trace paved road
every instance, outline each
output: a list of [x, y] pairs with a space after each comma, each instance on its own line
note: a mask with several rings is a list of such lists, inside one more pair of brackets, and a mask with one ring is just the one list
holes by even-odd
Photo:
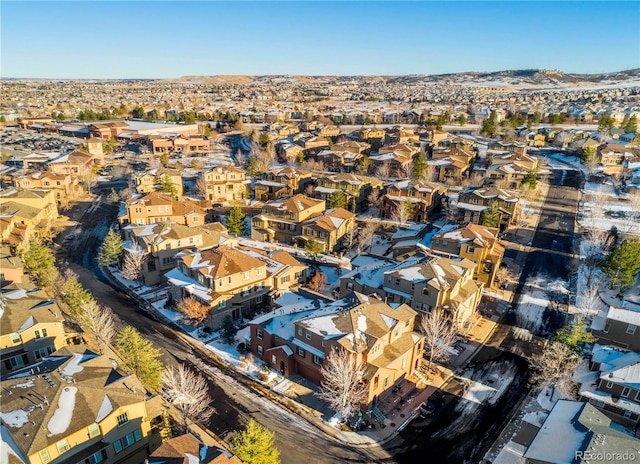
[[[517, 373], [503, 397], [494, 405], [482, 404], [464, 424], [457, 423], [460, 408], [466, 400], [459, 398], [464, 387], [455, 379], [446, 388], [450, 400], [439, 417], [429, 423], [415, 421], [401, 433], [400, 438], [391, 444], [399, 462], [413, 463], [418, 462], [474, 463], [480, 462], [529, 391], [527, 384], [527, 358], [541, 349], [543, 339], [534, 336], [531, 341], [515, 338], [508, 318], [492, 335], [485, 345], [475, 355], [472, 365], [480, 369], [484, 364], [499, 360], [512, 363]], [[518, 301], [526, 280], [529, 276], [544, 272], [551, 278], [568, 279], [570, 255], [572, 245], [578, 198], [578, 188], [581, 181], [580, 173], [576, 171], [554, 171], [550, 179], [550, 188], [540, 214], [540, 220], [532, 241], [531, 251], [528, 251], [514, 301]], [[550, 318], [553, 325], [562, 324], [563, 318]]]

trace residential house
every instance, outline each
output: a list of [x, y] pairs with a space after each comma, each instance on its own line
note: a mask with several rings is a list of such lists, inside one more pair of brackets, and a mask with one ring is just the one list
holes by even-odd
[[0, 374], [5, 374], [37, 362], [70, 342], [74, 334], [65, 332], [65, 323], [62, 312], [55, 298], [51, 298], [45, 291], [35, 288], [31, 282], [19, 283], [15, 282], [2, 288], [3, 293], [0, 297], [0, 355], [2, 359], [0, 366]]
[[197, 203], [186, 199], [179, 201], [174, 200], [170, 193], [153, 192], [145, 194], [137, 194], [126, 200], [118, 216], [118, 224], [125, 225], [131, 224], [138, 225], [152, 224], [160, 222], [174, 222], [188, 226], [199, 226], [205, 224], [206, 210]]
[[257, 200], [264, 201], [276, 200], [280, 198], [293, 196], [298, 193], [303, 193], [307, 188], [313, 184], [314, 176], [312, 172], [289, 167], [267, 171], [259, 176], [261, 177], [254, 183], [254, 195]]
[[31, 232], [35, 232], [40, 229], [45, 229], [51, 226], [52, 222], [58, 217], [58, 212], [56, 199], [52, 190], [11, 188], [0, 191], [0, 216], [7, 217], [12, 217], [16, 223], [24, 224]]
[[175, 267], [175, 255], [185, 249], [203, 250], [213, 248], [223, 244], [230, 246], [237, 244], [237, 239], [228, 236], [226, 228], [218, 222], [192, 227], [170, 222], [165, 222], [148, 225], [129, 225], [123, 229], [125, 236], [125, 253], [134, 244], [146, 255], [141, 271], [141, 279], [144, 284], [150, 286], [161, 283], [163, 274]]
[[317, 136], [326, 137], [337, 137], [340, 133], [340, 128], [336, 126], [332, 125], [320, 125], [313, 131]]
[[374, 293], [388, 303], [408, 304], [417, 311], [428, 313], [435, 309], [444, 309], [456, 325], [463, 327], [474, 314], [482, 296], [483, 284], [473, 280], [475, 264], [468, 259], [458, 259], [428, 256], [417, 254], [401, 262], [389, 262], [385, 259], [381, 262], [377, 258], [367, 257], [363, 265], [359, 265], [358, 257], [352, 262], [356, 269], [340, 277], [340, 294], [344, 295], [351, 291], [360, 292], [369, 295]]
[[331, 147], [332, 150], [337, 151], [345, 151], [357, 154], [367, 154], [372, 146], [368, 143], [355, 141], [353, 140], [347, 140], [335, 143]]
[[298, 145], [287, 142], [277, 144], [276, 149], [278, 156], [279, 161], [284, 162], [292, 163], [296, 162], [301, 155], [304, 156], [304, 151], [302, 147]]
[[370, 177], [344, 173], [345, 174], [334, 174], [318, 178], [316, 187], [313, 195], [326, 201], [328, 201], [333, 193], [340, 191], [344, 193], [347, 200], [346, 209], [353, 212], [361, 212], [368, 209], [368, 197], [374, 191], [380, 191], [384, 183], [378, 178]]
[[48, 169], [52, 172], [58, 174], [74, 175], [83, 177], [93, 170], [97, 163], [98, 158], [88, 152], [81, 150], [74, 150], [73, 152], [59, 156], [51, 160], [47, 163]]
[[410, 168], [413, 158], [399, 152], [391, 152], [382, 154], [372, 155], [369, 157], [372, 163], [374, 170], [378, 170], [381, 166], [386, 165], [389, 167], [390, 176], [405, 177], [410, 170]]
[[420, 147], [418, 146], [407, 143], [399, 143], [395, 144], [382, 146], [378, 151], [378, 155], [382, 155], [390, 153], [401, 155], [407, 158], [412, 158], [420, 152]]
[[511, 190], [506, 190], [493, 187], [484, 187], [480, 188], [468, 188], [459, 193], [457, 206], [458, 210], [463, 214], [464, 222], [469, 222], [480, 225], [481, 221], [482, 212], [491, 208], [492, 203], [496, 201], [500, 214], [500, 230], [505, 232], [518, 218], [519, 212], [518, 207], [519, 199], [518, 192]]
[[170, 298], [175, 303], [190, 296], [211, 309], [205, 323], [214, 330], [221, 327], [225, 318], [229, 316], [234, 320], [247, 315], [256, 309], [268, 306], [272, 297], [276, 297], [304, 279], [306, 267], [285, 251], [277, 251], [268, 253], [245, 247], [232, 248], [228, 246], [221, 246], [214, 249], [202, 251], [184, 250], [175, 256], [177, 267], [164, 274], [168, 281]]
[[162, 189], [174, 188], [176, 199], [182, 198], [184, 191], [181, 172], [175, 169], [159, 168], [140, 173], [134, 173], [134, 179], [136, 192], [140, 194], [159, 191], [167, 193], [172, 193]]
[[336, 208], [325, 211], [322, 215], [313, 217], [301, 224], [301, 235], [295, 238], [295, 244], [302, 248], [306, 245], [307, 241], [312, 240], [319, 244], [322, 252], [327, 253], [341, 249], [343, 246], [343, 237], [355, 228], [355, 215], [343, 208]]
[[66, 174], [58, 174], [53, 172], [43, 171], [39, 171], [21, 176], [14, 179], [15, 185], [20, 188], [27, 189], [36, 189], [49, 190], [53, 191], [56, 201], [58, 207], [64, 207], [68, 206], [70, 200], [77, 198], [81, 191], [81, 187], [77, 176]]
[[200, 440], [190, 433], [187, 433], [167, 440], [150, 455], [144, 464], [242, 464], [241, 460], [227, 450], [225, 445], [220, 442], [207, 445], [203, 444]]
[[331, 352], [337, 349], [343, 349], [354, 357], [357, 363], [363, 363], [362, 382], [367, 386], [367, 394], [361, 408], [368, 409], [374, 406], [382, 396], [402, 381], [411, 380], [413, 374], [421, 365], [424, 337], [415, 331], [417, 313], [407, 305], [390, 306], [374, 297], [369, 297], [363, 294], [352, 292], [334, 302], [313, 304], [303, 308], [292, 308], [284, 307], [250, 322], [251, 352], [270, 366], [278, 370], [285, 376], [299, 374], [318, 384], [323, 380], [321, 370]]
[[613, 422], [590, 404], [582, 402], [566, 400], [558, 400], [524, 453], [524, 463], [529, 464], [558, 464], [600, 462], [616, 462], [615, 458], [609, 460], [608, 456], [637, 456], [638, 440], [632, 435]]
[[640, 305], [634, 304], [630, 302], [625, 302], [620, 306], [610, 306], [602, 308], [592, 322], [591, 327], [592, 332], [601, 342], [636, 351], [640, 351]]
[[491, 141], [488, 145], [488, 150], [503, 152], [507, 151], [513, 153], [523, 155], [527, 155], [527, 147], [525, 144], [518, 142], [509, 142], [495, 141]]
[[24, 267], [22, 261], [18, 255], [17, 257], [17, 251], [15, 247], [0, 245], [0, 284], [3, 288], [8, 283], [13, 283], [20, 284], [22, 281], [24, 273]]
[[363, 127], [362, 129], [354, 131], [350, 134], [350, 138], [355, 141], [360, 142], [365, 142], [371, 145], [371, 148], [375, 149], [379, 149], [383, 145], [386, 134], [386, 130], [382, 129], [367, 127]]
[[632, 430], [636, 430], [640, 424], [640, 383], [638, 378], [640, 369], [640, 353], [618, 349], [613, 347], [596, 344], [588, 361], [588, 371], [584, 364], [574, 373], [574, 380], [581, 384], [579, 390], [580, 399], [588, 402], [600, 410], [610, 418], [628, 427]]
[[419, 143], [419, 134], [415, 133], [414, 129], [401, 127], [393, 127], [386, 130], [385, 139], [385, 145], [403, 144], [412, 143]]
[[606, 174], [617, 174], [621, 173], [625, 165], [634, 158], [632, 151], [627, 147], [618, 143], [607, 143], [598, 147], [596, 155], [599, 163], [603, 166], [603, 172]]
[[9, 456], [7, 463], [20, 462], [32, 464], [50, 463], [99, 463], [112, 464], [130, 462], [142, 462], [161, 442], [158, 425], [163, 410], [161, 397], [149, 395], [136, 377], [119, 371], [108, 356], [96, 354], [83, 345], [70, 345], [41, 360], [37, 364], [6, 376], [0, 382], [0, 386], [5, 393], [1, 404], [2, 420], [0, 424], [4, 456]]
[[246, 176], [244, 169], [231, 166], [218, 166], [201, 173], [201, 177], [206, 185], [206, 199], [213, 202], [221, 202], [240, 203], [249, 196], [248, 192], [250, 181]]
[[[0, 233], [1, 243], [7, 245], [11, 250], [15, 250], [16, 253], [27, 246], [30, 238], [34, 231], [32, 227], [21, 221], [25, 220], [12, 214], [17, 210], [10, 205], [6, 209], [12, 215], [4, 214], [4, 208], [0, 204]], [[21, 216], [26, 213], [20, 213]]]
[[459, 181], [469, 172], [474, 157], [473, 153], [456, 148], [441, 149], [433, 150], [431, 159], [428, 163], [435, 166], [438, 172], [438, 179], [440, 182], [453, 181]]
[[363, 155], [359, 153], [355, 153], [348, 151], [322, 150], [316, 156], [319, 161], [323, 162], [326, 170], [337, 172], [347, 172], [349, 173], [354, 171], [358, 161]]
[[268, 202], [263, 206], [261, 214], [252, 218], [252, 228], [251, 233], [252, 239], [267, 242], [275, 241], [289, 244], [293, 244], [295, 237], [300, 236], [302, 231], [301, 224], [311, 218], [322, 215], [326, 208], [326, 204], [324, 200], [313, 199], [301, 194], [290, 197]]
[[406, 179], [396, 181], [389, 184], [385, 187], [385, 192], [382, 199], [381, 218], [392, 218], [396, 209], [401, 202], [410, 201], [413, 206], [413, 217], [408, 219], [417, 222], [422, 222], [426, 221], [430, 214], [439, 209], [446, 194], [447, 189], [444, 185], [432, 183], [422, 180], [410, 180]]
[[433, 235], [431, 248], [434, 253], [449, 257], [465, 258], [475, 263], [474, 279], [483, 283], [485, 287], [494, 287], [496, 273], [501, 264], [504, 253], [504, 247], [498, 243], [499, 228], [487, 227], [471, 223], [466, 226]]

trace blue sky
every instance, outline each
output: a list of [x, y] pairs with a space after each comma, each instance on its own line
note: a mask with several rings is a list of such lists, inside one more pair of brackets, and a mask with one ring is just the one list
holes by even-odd
[[436, 74], [453, 72], [540, 68], [582, 73], [609, 72], [640, 67], [640, 2], [541, 2], [385, 2], [381, 1], [345, 2], [189, 2], [185, 1], [143, 2], [58, 2], [2, 1], [0, 5], [1, 21], [1, 77], [59, 78], [168, 78], [189, 75], [240, 74], [303, 74], [318, 75], [387, 74]]

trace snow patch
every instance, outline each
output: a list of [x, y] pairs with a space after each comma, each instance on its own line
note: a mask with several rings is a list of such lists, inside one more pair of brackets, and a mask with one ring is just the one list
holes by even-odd
[[51, 432], [49, 436], [59, 434], [65, 432], [68, 428], [72, 420], [76, 394], [78, 390], [76, 387], [65, 387], [62, 392], [58, 400], [58, 407], [49, 421], [47, 425], [48, 430]]

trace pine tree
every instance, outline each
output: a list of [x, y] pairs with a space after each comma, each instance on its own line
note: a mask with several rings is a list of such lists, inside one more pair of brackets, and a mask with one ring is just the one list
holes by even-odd
[[232, 451], [238, 458], [247, 464], [280, 464], [279, 450], [274, 446], [275, 437], [274, 433], [258, 424], [254, 419], [250, 419], [245, 429], [233, 438], [230, 445]]
[[608, 276], [609, 280], [609, 286], [612, 288], [619, 288], [621, 291], [627, 288], [631, 287], [635, 284], [637, 275], [640, 271], [640, 241], [636, 240], [625, 240], [613, 250], [604, 263], [603, 270]]
[[105, 266], [112, 266], [118, 263], [123, 251], [123, 241], [119, 234], [116, 233], [113, 229], [109, 229], [101, 247], [98, 258], [100, 265]]
[[70, 272], [66, 277], [66, 280], [63, 289], [63, 298], [68, 308], [69, 314], [76, 318], [78, 318], [84, 305], [93, 300], [91, 294], [85, 290], [78, 280], [75, 273]]
[[231, 209], [226, 219], [226, 226], [229, 234], [239, 235], [243, 235], [245, 232], [245, 216], [241, 208], [236, 206]]
[[223, 320], [223, 325], [221, 331], [221, 336], [223, 343], [231, 345], [230, 344], [234, 343], [237, 330], [234, 324], [232, 317], [228, 314]]
[[528, 185], [532, 190], [536, 188], [537, 186], [537, 177], [535, 172], [531, 171], [530, 170], [524, 177], [521, 182], [521, 185]]
[[134, 328], [130, 326], [126, 326], [123, 330], [120, 331], [115, 340], [114, 347], [120, 358], [124, 369], [136, 375], [149, 391], [155, 392], [159, 391], [161, 384], [161, 376], [164, 368], [159, 358], [159, 351]]
[[427, 164], [427, 160], [425, 154], [419, 154], [414, 158], [411, 170], [411, 179], [422, 180], [426, 179]]
[[159, 162], [160, 162], [162, 166], [166, 168], [169, 164], [169, 158], [167, 154], [165, 153], [164, 153], [160, 155]]
[[346, 196], [343, 191], [339, 190], [332, 193], [329, 197], [327, 201], [327, 208], [346, 208], [347, 204], [347, 200]]
[[597, 339], [589, 330], [589, 325], [583, 316], [578, 316], [571, 324], [569, 328], [563, 328], [558, 331], [555, 336], [556, 340], [568, 346], [573, 350], [577, 350], [580, 344], [585, 343], [593, 343], [597, 341]]
[[39, 286], [47, 287], [52, 284], [57, 276], [58, 272], [55, 266], [55, 258], [51, 250], [37, 239], [32, 239], [29, 243], [28, 247], [23, 251], [22, 257], [23, 265], [35, 279]]
[[307, 256], [311, 259], [315, 261], [320, 253], [323, 251], [322, 245], [318, 242], [313, 239], [310, 239], [306, 241], [304, 249]]
[[251, 154], [248, 159], [245, 167], [246, 171], [249, 176], [256, 176], [258, 173], [258, 162], [256, 157], [252, 155]]
[[162, 176], [160, 184], [158, 188], [159, 193], [160, 192], [167, 193], [171, 194], [173, 199], [177, 199], [177, 190], [175, 186], [166, 176]]
[[482, 212], [481, 219], [482, 225], [488, 227], [499, 227], [501, 216], [499, 209], [499, 205], [497, 201], [492, 201], [490, 204], [490, 208]]

